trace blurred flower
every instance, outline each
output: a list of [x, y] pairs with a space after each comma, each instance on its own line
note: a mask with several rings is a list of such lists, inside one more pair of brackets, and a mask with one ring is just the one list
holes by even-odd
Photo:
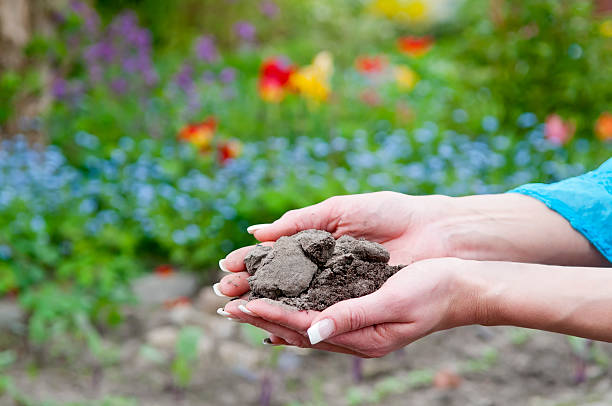
[[441, 21], [451, 17], [459, 2], [455, 0], [372, 0], [369, 8], [372, 13], [391, 19], [405, 23], [422, 25]]
[[253, 24], [252, 24], [247, 21], [239, 21], [234, 24], [233, 29], [236, 35], [242, 40], [248, 42], [253, 42], [255, 39], [256, 30]]
[[193, 73], [194, 71], [192, 65], [184, 64], [179, 73], [175, 77], [175, 82], [182, 90], [186, 92], [190, 92], [194, 87]]
[[417, 83], [419, 79], [418, 74], [408, 67], [403, 65], [399, 65], [394, 67], [393, 71], [394, 77], [398, 86], [402, 90], [407, 91], [411, 91]]
[[258, 84], [258, 88], [260, 96], [264, 101], [271, 102], [280, 102], [284, 98], [291, 76], [295, 70], [295, 68], [286, 58], [274, 57], [265, 60], [260, 69]]
[[123, 78], [117, 78], [113, 80], [112, 81], [110, 85], [110, 86], [113, 91], [114, 92], [119, 95], [126, 93], [128, 86], [128, 85], [127, 81]]
[[225, 164], [229, 160], [236, 158], [241, 155], [242, 149], [242, 145], [239, 141], [235, 140], [230, 140], [228, 141], [224, 141], [220, 143], [217, 148], [218, 152], [218, 159], [221, 164]]
[[382, 15], [388, 18], [406, 21], [411, 21], [418, 22], [423, 21], [426, 17], [428, 9], [428, 5], [426, 1], [420, 0], [374, 0], [371, 5], [371, 8], [374, 13]]
[[195, 48], [195, 52], [198, 58], [203, 61], [209, 63], [213, 63], [218, 60], [219, 56], [213, 37], [209, 36], [201, 36], [196, 39]]
[[279, 12], [280, 11], [278, 6], [274, 1], [270, 0], [265, 0], [260, 3], [260, 11], [263, 15], [268, 17], [271, 18], [278, 16]]
[[396, 103], [396, 117], [400, 123], [408, 123], [414, 121], [416, 114], [412, 108], [407, 104], [401, 101]]
[[570, 141], [574, 134], [575, 130], [575, 125], [568, 121], [564, 121], [560, 116], [556, 114], [552, 114], [547, 117], [545, 123], [545, 138], [551, 142], [558, 145], [564, 145]]
[[173, 274], [174, 273], [174, 269], [171, 265], [167, 264], [163, 264], [158, 266], [154, 269], [154, 272], [157, 276], [162, 277], [167, 277]]
[[325, 50], [317, 54], [314, 59], [312, 64], [301, 68], [290, 76], [290, 85], [301, 94], [313, 101], [318, 102], [327, 100], [331, 92], [330, 85], [330, 79], [333, 72], [333, 59], [331, 54]]
[[234, 82], [236, 78], [236, 69], [229, 67], [223, 68], [219, 75], [219, 78], [222, 83], [228, 84]]
[[364, 103], [368, 105], [373, 107], [381, 105], [382, 101], [382, 100], [379, 94], [375, 89], [369, 88], [361, 92], [360, 96], [360, 100]]
[[180, 131], [178, 136], [179, 140], [191, 143], [201, 151], [208, 151], [217, 126], [217, 120], [212, 116], [197, 124], [190, 124], [186, 126]]
[[51, 91], [53, 98], [60, 100], [66, 97], [68, 93], [68, 85], [66, 80], [60, 77], [58, 77], [53, 80], [52, 84]]
[[595, 132], [598, 138], [603, 141], [612, 141], [612, 114], [608, 112], [603, 112], [599, 117], [596, 122], [595, 127]]
[[600, 31], [601, 35], [608, 38], [612, 37], [612, 19], [608, 19], [601, 23], [600, 27]]
[[387, 58], [384, 56], [379, 55], [375, 56], [367, 56], [363, 55], [356, 58], [355, 63], [355, 67], [357, 71], [363, 74], [374, 74], [381, 73], [387, 67], [388, 63]]
[[429, 36], [418, 37], [412, 36], [400, 37], [398, 41], [398, 46], [401, 52], [414, 57], [418, 57], [424, 55], [430, 50], [434, 43], [434, 39]]

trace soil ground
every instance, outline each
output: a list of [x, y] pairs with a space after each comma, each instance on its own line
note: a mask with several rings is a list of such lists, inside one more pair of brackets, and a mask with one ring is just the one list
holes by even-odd
[[[612, 344], [595, 343], [596, 357], [587, 363], [585, 383], [575, 384], [577, 362], [567, 337], [561, 335], [506, 327], [489, 328], [473, 326], [437, 333], [412, 344], [401, 351], [380, 359], [362, 360], [363, 379], [358, 383], [352, 375], [356, 359], [348, 356], [296, 349], [281, 350], [276, 368], [268, 367], [273, 348], [247, 341], [244, 327], [214, 315], [215, 306], [206, 289], [206, 297], [190, 305], [168, 310], [162, 307], [135, 309], [127, 324], [116, 331], [104, 335], [104, 343], [116, 350], [117, 358], [98, 368], [82, 347], [69, 342], [63, 344], [72, 350], [60, 356], [47, 354], [44, 359], [24, 347], [22, 338], [0, 333], [0, 347], [14, 349], [19, 359], [4, 373], [12, 378], [19, 393], [36, 402], [50, 402], [54, 405], [78, 404], [83, 405], [133, 405], [159, 406], [182, 405], [258, 405], [262, 376], [266, 375], [272, 382], [271, 405], [347, 405], [370, 404], [401, 405], [525, 405], [534, 406], [563, 405], [612, 405], [612, 370], [605, 361], [612, 356]], [[199, 325], [204, 332], [199, 347], [200, 356], [190, 384], [185, 390], [174, 389], [171, 384], [170, 363], [176, 330], [183, 324]], [[153, 362], [142, 355], [144, 345], [156, 348], [166, 361]], [[110, 396], [125, 398], [132, 403], [94, 403], [94, 399], [109, 399]], [[0, 400], [0, 406], [11, 406], [17, 404], [5, 394]]]

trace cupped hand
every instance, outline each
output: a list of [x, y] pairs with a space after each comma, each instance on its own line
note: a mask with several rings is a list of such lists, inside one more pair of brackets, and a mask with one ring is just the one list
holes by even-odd
[[[381, 243], [390, 253], [390, 264], [395, 265], [399, 264], [406, 265], [422, 259], [451, 256], [452, 252], [446, 240], [435, 225], [448, 215], [450, 198], [445, 196], [411, 196], [393, 192], [377, 192], [367, 194], [340, 196], [333, 197], [315, 205], [287, 212], [274, 223], [249, 227], [249, 231], [257, 239], [265, 244], [270, 244], [282, 236], [292, 235], [305, 229], [317, 229], [329, 231], [336, 239], [344, 234]], [[236, 273], [224, 277], [218, 286], [219, 291], [230, 297], [240, 296], [248, 291], [247, 275], [245, 271], [244, 258], [252, 246], [237, 249], [219, 263], [222, 270]]]
[[271, 333], [271, 343], [313, 348], [356, 355], [362, 357], [379, 357], [387, 354], [433, 332], [471, 323], [477, 303], [476, 297], [464, 288], [459, 277], [466, 261], [453, 258], [441, 258], [416, 262], [402, 269], [386, 281], [380, 289], [369, 295], [340, 302], [321, 312], [313, 311], [301, 311], [265, 298], [251, 301], [237, 300], [229, 302], [224, 309], [234, 318], [255, 325]]

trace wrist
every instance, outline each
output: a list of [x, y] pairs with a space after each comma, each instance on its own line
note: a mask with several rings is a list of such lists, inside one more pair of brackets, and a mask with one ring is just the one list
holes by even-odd
[[485, 262], [453, 258], [452, 296], [449, 314], [450, 314], [449, 323], [451, 327], [454, 327], [477, 324], [486, 325], [493, 325], [496, 318], [494, 299], [497, 295], [496, 290], [495, 281], [490, 279], [488, 274], [484, 268]]
[[515, 193], [472, 196], [453, 198], [444, 214], [435, 225], [436, 233], [444, 237], [447, 255], [467, 259], [522, 262], [564, 265], [602, 265], [603, 258], [592, 245], [561, 216], [536, 199]]

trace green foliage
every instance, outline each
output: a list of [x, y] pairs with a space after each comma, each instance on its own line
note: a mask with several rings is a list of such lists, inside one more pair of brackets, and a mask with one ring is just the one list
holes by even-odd
[[183, 389], [187, 387], [191, 381], [193, 373], [198, 357], [198, 344], [203, 332], [199, 327], [188, 326], [182, 328], [179, 333], [177, 342], [175, 348], [175, 355], [172, 364], [172, 375], [176, 386]]
[[[483, 90], [481, 98], [487, 101], [488, 109], [495, 108], [494, 112], [506, 123], [513, 122], [522, 111], [534, 112], [541, 120], [553, 112], [576, 121], [579, 135], [586, 136], [592, 133], [593, 122], [602, 111], [610, 110], [612, 97], [612, 42], [599, 33], [599, 21], [593, 17], [593, 1], [577, 0], [560, 2], [555, 0], [518, 2], [506, 1], [471, 0], [465, 5], [466, 21], [461, 32], [462, 40], [453, 42], [448, 51], [453, 53], [460, 63], [456, 65], [458, 78], [474, 91]], [[472, 92], [466, 91], [455, 96], [468, 111], [479, 111], [481, 100], [470, 101], [466, 96]], [[494, 18], [482, 18], [483, 9]]]
[[493, 367], [497, 363], [498, 359], [498, 351], [494, 348], [486, 348], [483, 352], [481, 356], [478, 358], [466, 361], [460, 368], [461, 373], [482, 373], [487, 371]]

